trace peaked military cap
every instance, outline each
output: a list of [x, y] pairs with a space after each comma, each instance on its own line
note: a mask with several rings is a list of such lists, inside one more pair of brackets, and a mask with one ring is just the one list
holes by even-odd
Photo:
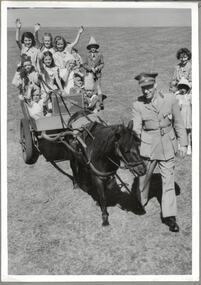
[[155, 79], [158, 74], [159, 73], [143, 73], [145, 72], [141, 73], [134, 78], [140, 83], [138, 84], [142, 87], [143, 86], [151, 85], [155, 83]]

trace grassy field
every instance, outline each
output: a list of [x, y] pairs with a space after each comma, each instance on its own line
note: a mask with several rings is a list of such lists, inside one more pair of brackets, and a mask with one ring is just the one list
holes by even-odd
[[[176, 181], [181, 189], [181, 194], [177, 197], [178, 205], [178, 222], [181, 229], [178, 234], [171, 233], [160, 221], [160, 208], [156, 198], [151, 199], [147, 207], [147, 215], [139, 216], [118, 207], [109, 207], [110, 226], [105, 228], [101, 226], [101, 213], [92, 198], [80, 189], [73, 190], [71, 183], [66, 177], [59, 173], [41, 156], [34, 166], [25, 165], [22, 158], [19, 140], [19, 122], [22, 117], [16, 89], [10, 84], [19, 59], [19, 51], [15, 42], [15, 30], [9, 30], [8, 35], [8, 180], [8, 264], [9, 274], [48, 275], [72, 274], [79, 275], [91, 274], [100, 275], [120, 274], [125, 275], [166, 275], [191, 274], [192, 270], [191, 225], [191, 198], [192, 194], [191, 179], [191, 157], [176, 160]], [[86, 28], [78, 46], [81, 55], [85, 54], [89, 36], [94, 35], [101, 48], [105, 61], [102, 84], [104, 93], [108, 95], [105, 111], [106, 118], [111, 123], [127, 122], [131, 117], [131, 106], [134, 99], [138, 96], [140, 91], [134, 76], [143, 71], [159, 71], [158, 84], [159, 89], [167, 90], [176, 61], [175, 54], [180, 47], [191, 48], [191, 28]], [[58, 29], [52, 30], [53, 35], [62, 34], [72, 42], [77, 30], [73, 28], [66, 30]], [[70, 166], [66, 162], [64, 165], [68, 171]], [[122, 173], [126, 180], [127, 174]]]

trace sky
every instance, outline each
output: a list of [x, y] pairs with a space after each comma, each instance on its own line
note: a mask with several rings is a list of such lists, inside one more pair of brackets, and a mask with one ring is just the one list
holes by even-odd
[[7, 21], [9, 27], [15, 27], [15, 19], [20, 18], [24, 27], [29, 27], [39, 22], [44, 27], [62, 27], [69, 26], [76, 27], [81, 25], [91, 27], [125, 27], [156, 26], [191, 26], [191, 9], [149, 8], [79, 8], [13, 8], [8, 8]]

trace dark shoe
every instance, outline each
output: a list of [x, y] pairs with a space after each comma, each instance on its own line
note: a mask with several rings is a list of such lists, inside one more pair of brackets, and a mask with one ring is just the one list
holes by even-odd
[[162, 223], [166, 224], [169, 228], [170, 231], [175, 232], [179, 232], [179, 227], [177, 223], [176, 222], [176, 218], [173, 216], [169, 217], [164, 217], [166, 218], [161, 217]]

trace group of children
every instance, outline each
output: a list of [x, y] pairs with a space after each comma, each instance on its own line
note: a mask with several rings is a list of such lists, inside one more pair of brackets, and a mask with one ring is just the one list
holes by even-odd
[[[88, 53], [84, 61], [75, 47], [78, 43], [81, 35], [84, 31], [83, 27], [80, 27], [76, 36], [75, 40], [71, 43], [65, 40], [63, 36], [57, 36], [53, 39], [52, 33], [44, 33], [41, 43], [39, 37], [40, 24], [35, 24], [34, 29], [34, 34], [30, 32], [24, 32], [20, 38], [21, 23], [18, 18], [16, 21], [16, 41], [20, 51], [21, 57], [21, 61], [18, 66], [12, 83], [19, 89], [19, 98], [26, 101], [30, 115], [35, 119], [45, 116], [51, 116], [52, 110], [51, 95], [55, 90], [59, 91], [61, 96], [76, 95], [82, 96], [83, 100], [83, 108], [87, 108], [94, 112], [98, 112], [103, 106], [104, 95], [102, 95], [101, 84], [101, 77], [104, 64], [103, 56], [99, 51], [99, 45], [93, 37], [91, 37], [87, 46]], [[173, 92], [178, 100], [184, 122], [188, 136], [188, 154], [191, 154], [192, 109], [191, 94], [192, 85], [191, 70], [191, 52], [186, 48], [182, 48], [177, 51], [176, 57], [180, 61], [176, 66], [172, 80], [170, 83], [170, 91]]]
[[20, 51], [21, 60], [18, 66], [12, 82], [19, 90], [19, 99], [24, 100], [27, 104], [30, 116], [36, 119], [44, 115], [49, 116], [52, 114], [51, 96], [55, 91], [59, 92], [60, 96], [66, 97], [75, 94], [83, 97], [84, 107], [96, 112], [103, 108], [102, 92], [101, 87], [101, 78], [102, 70], [104, 65], [103, 56], [99, 51], [99, 45], [92, 36], [87, 47], [88, 53], [84, 62], [75, 47], [78, 43], [84, 28], [80, 26], [75, 40], [71, 43], [65, 40], [63, 36], [57, 36], [53, 39], [52, 33], [44, 33], [41, 43], [39, 37], [40, 24], [35, 24], [34, 29], [34, 34], [30, 32], [24, 32], [20, 38], [21, 23], [18, 18], [16, 21], [16, 41]]
[[188, 140], [188, 145], [187, 154], [189, 155], [191, 154], [192, 142], [191, 134], [192, 132], [192, 77], [191, 56], [191, 52], [186, 48], [182, 48], [177, 51], [177, 52], [176, 56], [179, 61], [175, 68], [172, 80], [170, 83], [170, 91], [174, 93], [178, 101], [181, 112], [181, 113], [183, 120], [187, 132]]

